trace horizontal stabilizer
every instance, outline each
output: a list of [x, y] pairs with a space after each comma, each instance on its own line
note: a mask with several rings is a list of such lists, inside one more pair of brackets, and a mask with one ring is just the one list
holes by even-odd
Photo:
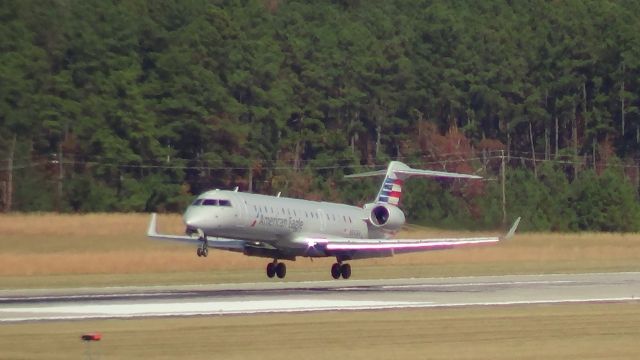
[[386, 176], [379, 191], [375, 201], [377, 203], [387, 203], [396, 206], [399, 204], [404, 180], [412, 176], [433, 177], [468, 179], [481, 179], [481, 177], [476, 175], [430, 170], [415, 169], [399, 161], [391, 161], [386, 170], [381, 170], [359, 173], [345, 176], [345, 178], [354, 178], [376, 176]]
[[385, 175], [387, 172], [386, 168], [382, 170], [373, 171], [360, 173], [355, 174], [345, 175], [344, 178], [357, 178], [364, 177], [381, 176]]
[[477, 179], [481, 179], [482, 177], [477, 175], [456, 173], [450, 172], [446, 172], [429, 170], [411, 169], [407, 169], [405, 170], [395, 170], [394, 173], [399, 174], [413, 176], [424, 176], [439, 177], [458, 178]]
[[443, 177], [452, 178], [481, 179], [482, 177], [477, 175], [449, 172], [430, 170], [414, 169], [407, 166], [406, 168], [393, 168], [380, 170], [347, 175], [343, 176], [346, 178], [354, 178], [378, 176], [382, 176], [387, 175], [389, 171], [402, 178], [413, 176]]

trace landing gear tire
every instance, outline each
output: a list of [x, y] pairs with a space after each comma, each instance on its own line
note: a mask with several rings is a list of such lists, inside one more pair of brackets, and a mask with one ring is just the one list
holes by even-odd
[[350, 264], [342, 264], [340, 267], [340, 271], [344, 279], [349, 279], [351, 275], [351, 268]]
[[273, 278], [276, 274], [276, 263], [272, 263], [268, 263], [268, 264], [266, 268], [266, 273], [269, 278]]
[[197, 248], [197, 253], [198, 257], [204, 257], [208, 256], [208, 248], [204, 248], [201, 247]]
[[341, 275], [341, 265], [338, 263], [334, 263], [331, 268], [331, 274], [334, 279], [339, 279]]
[[278, 277], [279, 278], [283, 279], [286, 275], [286, 264], [284, 263], [278, 263], [275, 267], [275, 271]]

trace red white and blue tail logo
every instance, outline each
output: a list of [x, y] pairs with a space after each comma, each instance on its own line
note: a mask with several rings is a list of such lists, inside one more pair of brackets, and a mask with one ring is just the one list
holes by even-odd
[[378, 195], [377, 202], [388, 203], [392, 205], [398, 205], [400, 200], [402, 190], [403, 180], [398, 178], [394, 179], [390, 177], [386, 177]]

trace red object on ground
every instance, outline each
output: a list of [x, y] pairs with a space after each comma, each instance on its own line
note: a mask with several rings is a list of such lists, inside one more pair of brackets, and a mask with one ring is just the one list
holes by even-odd
[[103, 336], [99, 333], [97, 332], [93, 332], [91, 333], [83, 334], [80, 338], [84, 341], [100, 341], [102, 337]]

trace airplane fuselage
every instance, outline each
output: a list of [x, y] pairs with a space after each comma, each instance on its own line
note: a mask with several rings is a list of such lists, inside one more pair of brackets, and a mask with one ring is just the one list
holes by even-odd
[[203, 193], [189, 206], [184, 214], [184, 221], [187, 226], [187, 232], [194, 232], [200, 228], [208, 237], [234, 238], [282, 245], [286, 243], [288, 247], [298, 247], [307, 246], [306, 241], [299, 243], [297, 239], [313, 237], [324, 238], [336, 237], [362, 239], [374, 237], [379, 238], [385, 236], [382, 232], [371, 229], [367, 222], [367, 211], [362, 208], [341, 204], [255, 194], [221, 190], [214, 190]]

